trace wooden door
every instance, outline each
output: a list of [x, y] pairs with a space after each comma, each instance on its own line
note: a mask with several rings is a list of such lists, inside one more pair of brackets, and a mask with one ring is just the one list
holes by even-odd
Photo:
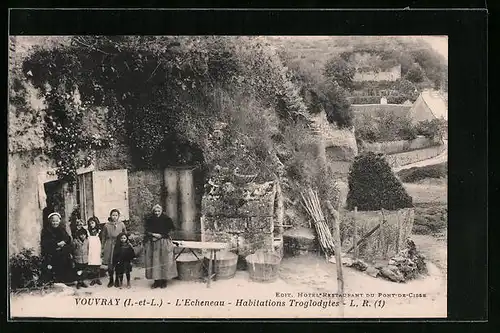
[[99, 219], [101, 223], [107, 222], [108, 217], [111, 210], [117, 208], [120, 212], [120, 220], [129, 220], [128, 185], [128, 174], [126, 169], [119, 169], [121, 170], [93, 171], [93, 183], [94, 213]]

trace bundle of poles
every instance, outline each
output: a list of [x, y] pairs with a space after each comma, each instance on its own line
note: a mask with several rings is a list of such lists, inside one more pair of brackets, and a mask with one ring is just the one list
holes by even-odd
[[335, 247], [333, 238], [321, 208], [320, 201], [316, 192], [309, 188], [307, 191], [301, 193], [304, 208], [311, 217], [314, 223], [314, 225], [318, 238], [322, 250], [327, 257], [333, 256], [335, 252]]

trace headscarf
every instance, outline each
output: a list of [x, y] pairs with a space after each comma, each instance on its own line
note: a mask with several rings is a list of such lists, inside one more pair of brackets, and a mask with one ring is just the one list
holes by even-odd
[[163, 209], [161, 205], [158, 204], [154, 205], [152, 208], [153, 213], [155, 209], [158, 208], [162, 211], [163, 211]]
[[58, 216], [60, 220], [61, 219], [62, 219], [61, 215], [60, 214], [56, 212], [53, 212], [49, 214], [47, 218], [48, 221], [50, 221], [51, 217], [54, 216]]

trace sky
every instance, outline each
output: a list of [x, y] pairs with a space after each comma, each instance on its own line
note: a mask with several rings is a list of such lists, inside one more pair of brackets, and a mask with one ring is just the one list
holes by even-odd
[[426, 36], [421, 38], [423, 39], [429, 43], [433, 48], [435, 50], [441, 54], [448, 60], [448, 37], [446, 36]]

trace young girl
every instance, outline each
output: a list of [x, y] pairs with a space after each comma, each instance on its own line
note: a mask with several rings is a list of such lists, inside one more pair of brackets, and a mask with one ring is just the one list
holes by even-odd
[[117, 241], [113, 253], [113, 264], [116, 275], [115, 287], [122, 287], [123, 281], [123, 276], [125, 273], [127, 280], [127, 288], [131, 288], [130, 279], [130, 274], [132, 270], [132, 266], [131, 262], [135, 257], [135, 253], [133, 248], [126, 233], [122, 233], [117, 237]]
[[117, 238], [119, 234], [127, 232], [125, 225], [122, 221], [119, 221], [120, 213], [117, 209], [112, 209], [108, 221], [104, 226], [100, 234], [101, 243], [103, 248], [103, 254], [102, 263], [108, 267], [109, 282], [107, 286], [110, 287], [117, 284], [113, 280], [114, 271], [113, 270], [114, 268], [112, 262], [113, 256], [113, 252]]
[[100, 223], [98, 217], [92, 216], [87, 222], [87, 229], [89, 234], [88, 238], [89, 242], [88, 265], [92, 272], [93, 278], [89, 285], [93, 285], [95, 284], [100, 285], [102, 284], [99, 278], [100, 271], [100, 267], [102, 263], [101, 258], [101, 248], [102, 250], [101, 242], [99, 236], [101, 229]]
[[77, 277], [77, 281], [76, 288], [85, 287], [83, 288], [89, 287], [84, 283], [85, 275], [88, 263], [88, 258], [89, 244], [87, 231], [83, 228], [81, 228], [75, 232], [75, 238], [72, 243], [73, 247], [73, 253], [72, 251]]

